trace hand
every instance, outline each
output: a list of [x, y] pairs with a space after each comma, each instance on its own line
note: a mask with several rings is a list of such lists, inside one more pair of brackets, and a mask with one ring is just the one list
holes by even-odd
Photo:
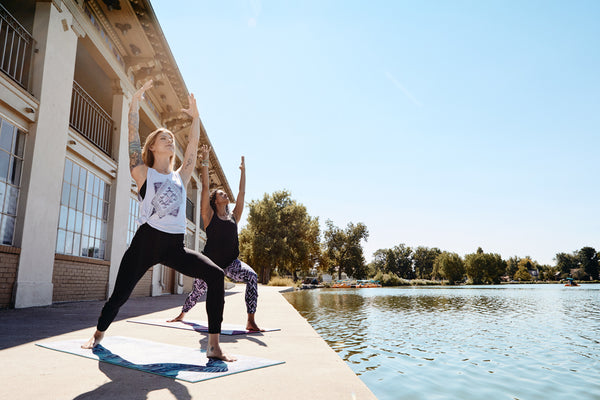
[[210, 146], [203, 144], [200, 148], [201, 159], [204, 160], [209, 160]]
[[193, 94], [188, 95], [189, 108], [187, 109], [182, 109], [181, 111], [187, 114], [191, 117], [193, 118], [197, 118], [199, 117], [199, 113], [197, 108], [196, 101]]
[[240, 167], [239, 167], [242, 172], [245, 172], [245, 160], [244, 156], [241, 156], [241, 162]]
[[139, 101], [144, 99], [144, 93], [151, 88], [152, 88], [153, 84], [153, 80], [151, 78], [150, 80], [146, 82], [143, 86], [134, 93], [133, 98], [134, 99]]

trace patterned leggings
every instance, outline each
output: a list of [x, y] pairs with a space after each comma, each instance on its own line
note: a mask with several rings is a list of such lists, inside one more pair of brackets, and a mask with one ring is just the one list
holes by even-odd
[[[253, 314], [256, 312], [258, 295], [257, 288], [257, 274], [250, 266], [237, 259], [224, 269], [225, 275], [236, 282], [246, 282], [245, 300], [248, 314]], [[199, 300], [207, 291], [207, 285], [205, 281], [201, 279], [195, 279], [192, 292], [188, 296], [182, 308], [182, 312], [186, 313], [194, 307]]]

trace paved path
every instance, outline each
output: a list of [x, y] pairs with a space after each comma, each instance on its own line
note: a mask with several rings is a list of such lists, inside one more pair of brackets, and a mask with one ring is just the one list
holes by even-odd
[[[162, 377], [38, 347], [34, 343], [70, 339], [83, 339], [91, 336], [103, 302], [80, 302], [17, 310], [0, 310], [0, 399], [14, 400], [77, 399], [141, 400], [146, 399], [226, 399], [230, 400], [273, 399], [346, 399], [377, 399], [366, 386], [284, 298], [277, 287], [260, 286], [257, 322], [264, 326], [281, 328], [281, 331], [249, 335], [229, 336], [221, 335], [222, 346], [226, 352], [286, 361], [284, 364], [196, 383], [189, 383]], [[207, 335], [190, 331], [128, 323], [127, 319], [161, 318], [168, 319], [178, 315], [185, 295], [167, 296], [130, 299], [121, 310], [116, 320], [107, 331], [107, 335], [127, 336], [188, 347], [206, 346]], [[226, 292], [224, 323], [245, 324], [244, 285], [239, 284]], [[193, 320], [206, 320], [205, 304], [201, 302], [186, 316]]]

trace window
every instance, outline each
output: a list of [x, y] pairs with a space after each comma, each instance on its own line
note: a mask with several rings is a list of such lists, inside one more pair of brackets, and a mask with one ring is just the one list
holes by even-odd
[[110, 185], [91, 172], [68, 159], [65, 163], [56, 250], [57, 253], [104, 259], [106, 246], [108, 213], [110, 194]]
[[20, 184], [23, 161], [23, 157], [26, 134], [5, 120], [0, 119], [0, 229], [0, 243], [6, 245], [12, 245], [13, 243], [18, 201], [20, 189]]
[[129, 246], [137, 230], [137, 221], [139, 213], [139, 203], [137, 199], [133, 197], [130, 197], [129, 210], [128, 228], [127, 241], [127, 245]]

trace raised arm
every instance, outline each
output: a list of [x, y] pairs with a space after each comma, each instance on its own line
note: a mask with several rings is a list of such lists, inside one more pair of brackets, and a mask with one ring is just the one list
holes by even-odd
[[201, 166], [201, 182], [202, 186], [201, 197], [201, 212], [202, 218], [204, 222], [204, 228], [205, 230], [211, 220], [213, 215], [213, 211], [210, 206], [209, 169], [209, 161], [210, 147], [206, 145], [201, 145], [200, 151], [202, 159]]
[[188, 98], [189, 102], [189, 109], [182, 109], [182, 111], [190, 115], [193, 119], [188, 140], [188, 144], [185, 152], [183, 164], [180, 168], [180, 175], [185, 186], [189, 183], [191, 177], [195, 167], [197, 158], [198, 146], [200, 134], [200, 120], [195, 98], [191, 93]]
[[141, 187], [146, 179], [147, 173], [147, 167], [144, 163], [142, 157], [142, 151], [139, 134], [139, 112], [140, 102], [144, 97], [144, 93], [152, 87], [152, 79], [143, 85], [139, 90], [134, 93], [130, 105], [128, 117], [128, 137], [129, 147], [130, 169], [131, 175], [136, 182], [138, 189]]
[[240, 169], [241, 171], [238, 196], [237, 195], [236, 204], [234, 208], [233, 213], [236, 222], [239, 222], [242, 214], [244, 206], [245, 190], [246, 181], [245, 170], [245, 160], [243, 155], [241, 159]]

